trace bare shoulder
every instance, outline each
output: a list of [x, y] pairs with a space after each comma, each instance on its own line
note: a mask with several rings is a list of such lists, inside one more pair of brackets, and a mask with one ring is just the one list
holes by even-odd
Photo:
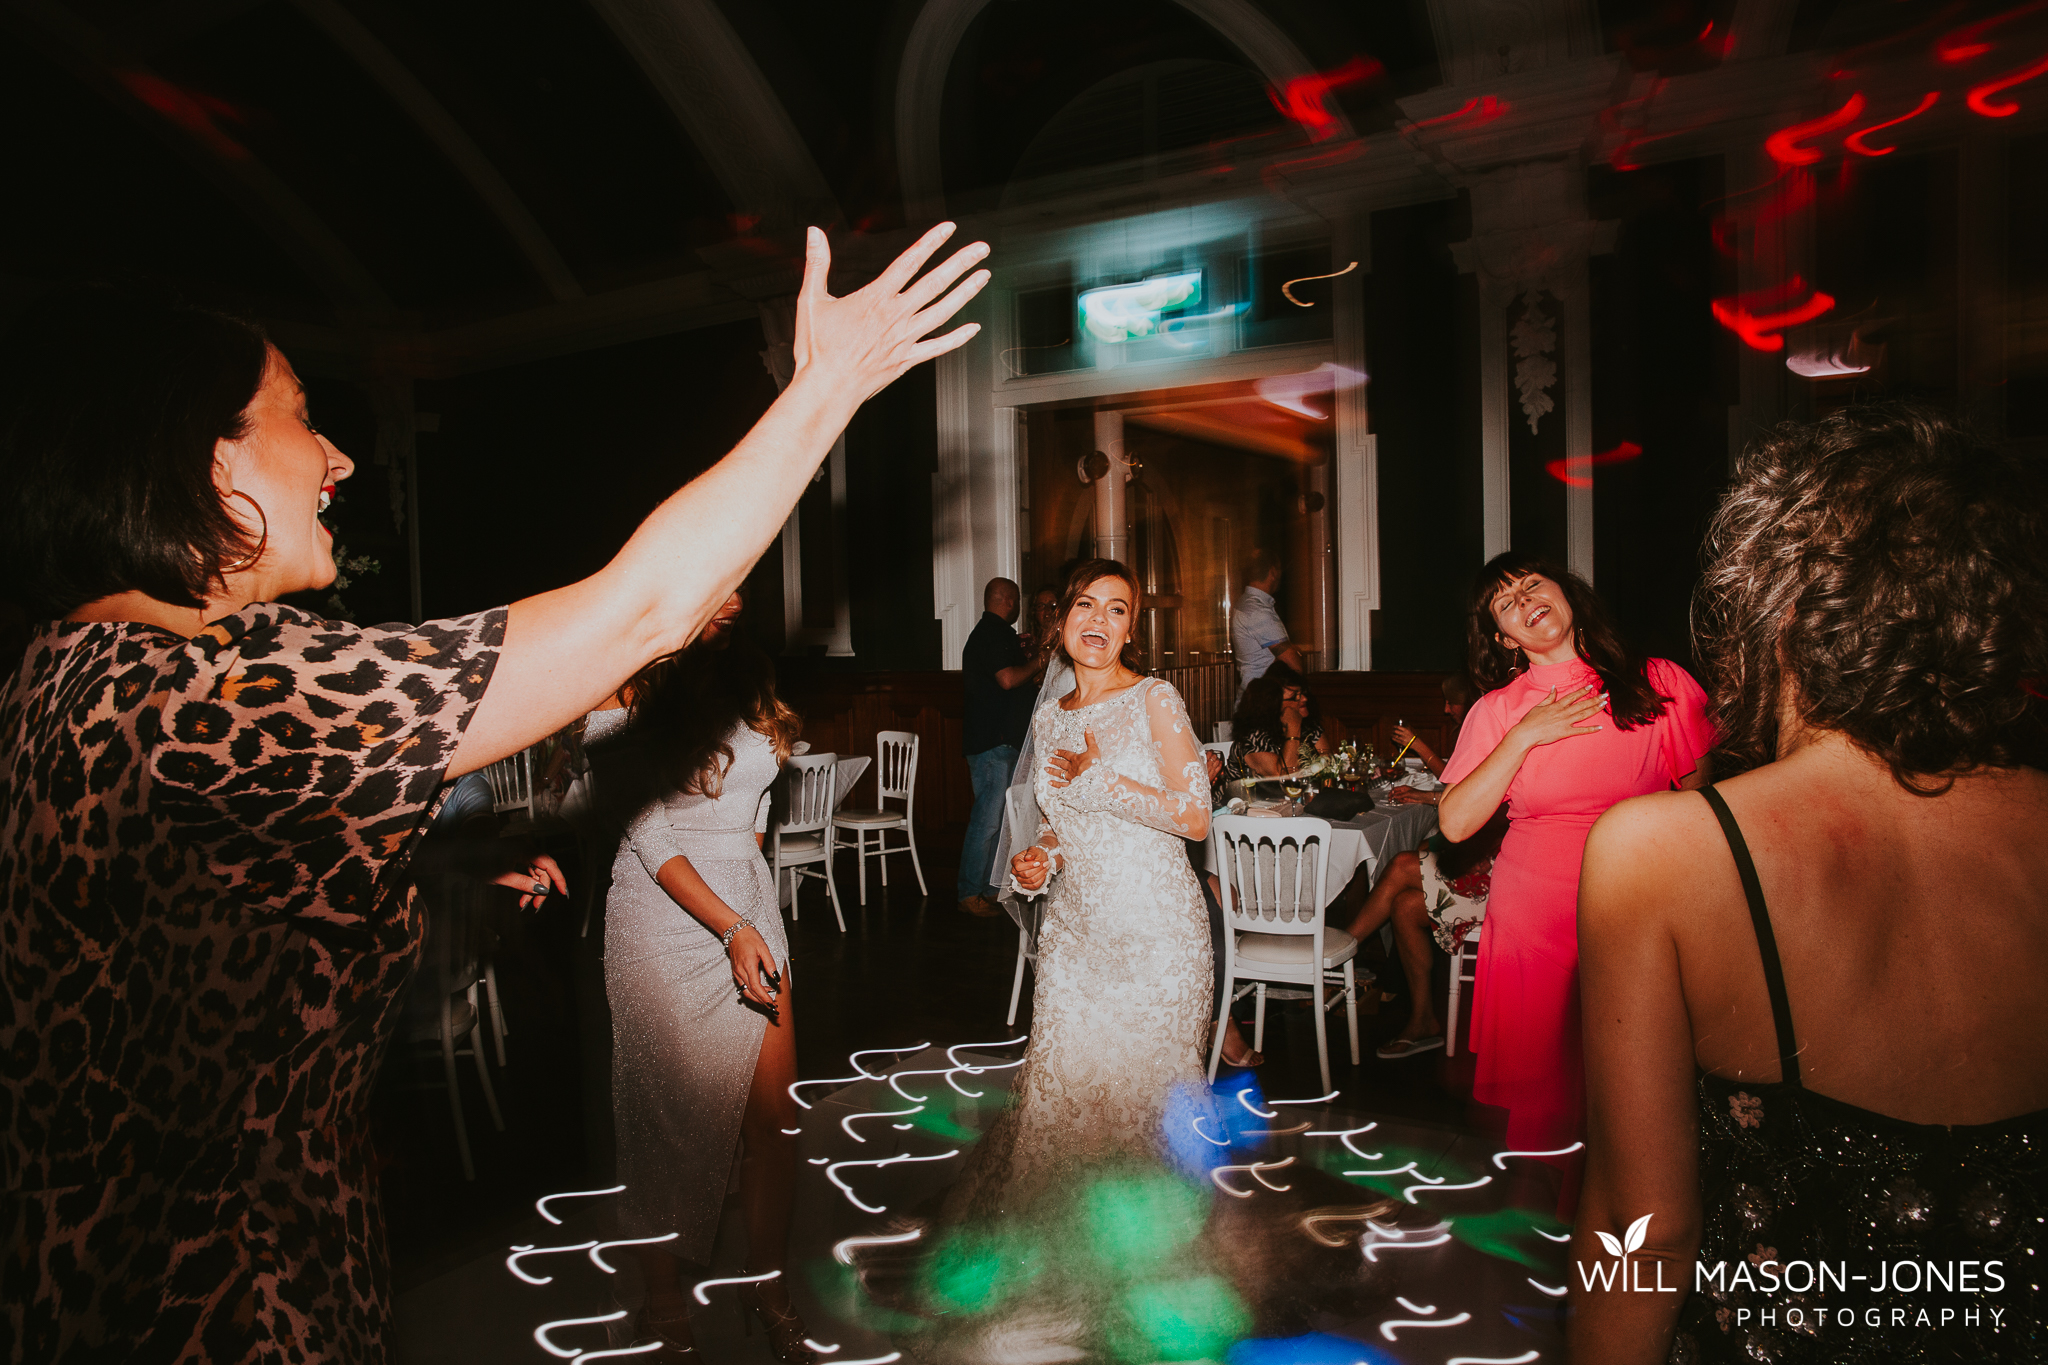
[[1714, 878], [1701, 878], [1698, 871], [1711, 860], [1722, 840], [1711, 807], [1695, 792], [1662, 792], [1622, 801], [1602, 816], [1593, 827], [1586, 846], [1581, 878], [1580, 913], [1582, 931], [1604, 932], [1622, 924], [1673, 924], [1690, 913], [1691, 903]]

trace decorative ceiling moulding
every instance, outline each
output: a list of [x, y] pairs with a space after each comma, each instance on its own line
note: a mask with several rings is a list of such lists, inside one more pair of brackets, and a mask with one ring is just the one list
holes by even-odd
[[1503, 168], [1459, 181], [1472, 197], [1472, 236], [1450, 248], [1461, 271], [1474, 274], [1514, 295], [1541, 289], [1562, 297], [1581, 288], [1586, 258], [1612, 251], [1620, 224], [1587, 219], [1584, 195], [1584, 166], [1574, 159]]
[[837, 225], [842, 211], [792, 120], [748, 51], [713, 0], [589, 0], [643, 71], [711, 167], [740, 213], [758, 218], [760, 227], [771, 232], [814, 223]]
[[[898, 71], [894, 108], [898, 169], [903, 189], [906, 220], [914, 224], [945, 217], [941, 138], [945, 82], [959, 46], [974, 20], [992, 0], [926, 0], [908, 36]], [[1291, 38], [1247, 0], [1175, 0], [1180, 5], [1241, 52], [1272, 88], [1284, 89], [1293, 81], [1316, 73]], [[1349, 141], [1356, 132], [1340, 109], [1332, 107], [1331, 142]], [[598, 0], [601, 6], [623, 0]]]

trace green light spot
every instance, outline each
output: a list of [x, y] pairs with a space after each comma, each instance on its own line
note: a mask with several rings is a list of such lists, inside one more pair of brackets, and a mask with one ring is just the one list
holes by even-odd
[[1125, 1296], [1125, 1308], [1133, 1332], [1113, 1344], [1117, 1355], [1128, 1361], [1188, 1361], [1222, 1358], [1230, 1346], [1250, 1330], [1251, 1317], [1231, 1287], [1219, 1277], [1207, 1276], [1172, 1282], [1157, 1282], [1137, 1285]]
[[1143, 1176], [1105, 1179], [1092, 1184], [1083, 1194], [1081, 1206], [1083, 1225], [1092, 1252], [1099, 1260], [1110, 1266], [1152, 1263], [1177, 1251], [1201, 1232], [1207, 1210], [1200, 1194], [1183, 1182], [1163, 1174]]
[[1025, 1237], [964, 1230], [951, 1237], [933, 1258], [926, 1282], [930, 1298], [942, 1307], [977, 1314], [999, 1305], [1036, 1279], [1043, 1267], [1038, 1245]]

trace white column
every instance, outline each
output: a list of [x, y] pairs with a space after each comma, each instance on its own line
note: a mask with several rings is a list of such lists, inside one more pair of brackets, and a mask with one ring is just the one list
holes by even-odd
[[[1332, 638], [1325, 642], [1324, 667], [1366, 671], [1372, 668], [1371, 613], [1380, 607], [1377, 495], [1376, 440], [1367, 430], [1369, 385], [1347, 386], [1340, 382], [1334, 399], [1335, 450], [1328, 482], [1330, 530], [1334, 545], [1336, 583], [1325, 625], [1333, 625]], [[1334, 281], [1333, 316], [1335, 363], [1343, 369], [1363, 374], [1367, 370], [1363, 279], [1371, 272], [1369, 222], [1362, 211], [1356, 216], [1344, 215], [1334, 219], [1333, 257], [1337, 262], [1359, 261], [1359, 269]]]
[[1566, 484], [1566, 528], [1567, 566], [1590, 584], [1594, 578], [1594, 531], [1595, 507], [1593, 482], [1597, 474], [1592, 463], [1590, 308], [1590, 279], [1587, 259], [1582, 257], [1566, 266], [1562, 297], [1565, 383], [1564, 406], [1567, 470], [1582, 476]]
[[1094, 415], [1095, 447], [1109, 458], [1109, 467], [1095, 483], [1096, 554], [1104, 558], [1125, 561], [1129, 550], [1124, 487], [1130, 475], [1125, 445], [1123, 414], [1119, 411], [1097, 411]]

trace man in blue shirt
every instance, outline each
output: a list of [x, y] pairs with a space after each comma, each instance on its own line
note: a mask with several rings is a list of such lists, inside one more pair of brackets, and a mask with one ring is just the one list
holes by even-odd
[[1231, 624], [1232, 646], [1240, 674], [1239, 696], [1250, 681], [1265, 674], [1277, 658], [1304, 675], [1307, 671], [1300, 650], [1291, 642], [1286, 625], [1278, 613], [1275, 597], [1282, 575], [1281, 558], [1268, 550], [1255, 550], [1245, 567], [1243, 591], [1233, 609]]
[[1012, 626], [1019, 613], [1022, 595], [1016, 582], [995, 577], [984, 588], [984, 611], [964, 647], [965, 703], [963, 746], [970, 768], [974, 802], [960, 862], [957, 890], [961, 910], [984, 918], [1001, 913], [995, 901], [997, 890], [989, 881], [1006, 793], [1034, 704], [1033, 666]]

